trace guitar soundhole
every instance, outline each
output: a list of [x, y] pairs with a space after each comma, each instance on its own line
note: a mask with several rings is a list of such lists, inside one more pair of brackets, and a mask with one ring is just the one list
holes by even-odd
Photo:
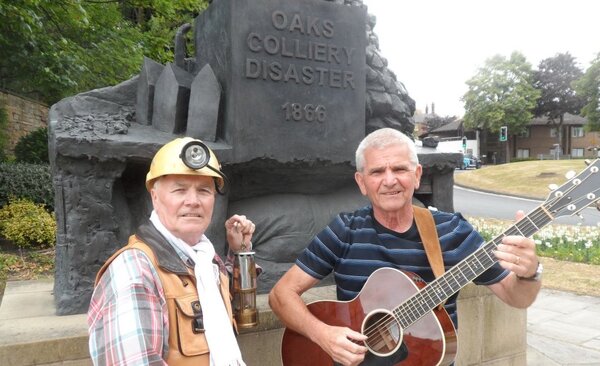
[[403, 335], [402, 330], [396, 319], [390, 311], [385, 309], [380, 309], [372, 312], [367, 315], [363, 323], [362, 329], [362, 333], [369, 337], [365, 342], [365, 346], [373, 353], [381, 357], [385, 357], [391, 355], [398, 349], [401, 344]]

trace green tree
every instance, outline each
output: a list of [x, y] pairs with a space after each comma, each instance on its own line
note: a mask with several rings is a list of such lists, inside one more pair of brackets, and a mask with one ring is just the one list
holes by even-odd
[[100, 87], [116, 84], [129, 78], [138, 73], [144, 55], [163, 63], [173, 60], [173, 40], [176, 29], [185, 22], [189, 22], [208, 4], [205, 0], [19, 0], [17, 1], [0, 1], [0, 87], [52, 104], [65, 96]]
[[557, 130], [557, 141], [562, 147], [562, 127], [565, 113], [575, 114], [579, 114], [584, 104], [584, 99], [577, 94], [572, 84], [582, 76], [583, 72], [576, 65], [575, 58], [568, 53], [560, 53], [553, 57], [542, 60], [534, 74], [534, 87], [540, 91], [541, 95], [537, 102], [536, 108], [534, 112], [536, 116], [546, 116], [548, 119], [548, 123], [555, 126]]
[[[192, 23], [194, 18], [200, 14], [209, 4], [209, 0], [132, 0], [128, 1], [122, 1], [122, 12], [127, 20], [133, 23], [142, 33], [143, 37], [144, 55], [160, 63], [173, 62], [174, 40], [177, 29], [182, 25], [186, 23]], [[189, 53], [193, 53], [193, 40], [191, 34], [187, 36]]]
[[461, 99], [464, 103], [465, 109], [464, 123], [465, 127], [486, 129], [492, 132], [499, 132], [501, 126], [507, 126], [511, 134], [522, 132], [532, 119], [535, 106], [541, 93], [532, 86], [532, 66], [520, 52], [513, 52], [508, 60], [499, 54], [485, 61], [485, 65], [470, 79], [466, 83], [469, 89]]
[[75, 0], [23, 0], [0, 3], [0, 86], [48, 103], [52, 103], [63, 97], [80, 91], [113, 84], [131, 77], [142, 61], [141, 33], [124, 21], [117, 3], [106, 3], [98, 4]]
[[596, 58], [588, 68], [582, 77], [574, 83], [575, 90], [585, 100], [585, 104], [581, 111], [581, 115], [587, 118], [588, 122], [587, 127], [589, 131], [600, 131], [600, 52]]

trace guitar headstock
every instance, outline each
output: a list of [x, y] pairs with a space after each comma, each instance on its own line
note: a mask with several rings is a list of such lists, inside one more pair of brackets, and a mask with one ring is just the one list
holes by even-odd
[[600, 204], [600, 158], [593, 161], [589, 162], [587, 168], [575, 176], [571, 178], [561, 186], [555, 189], [548, 197], [542, 206], [555, 217], [564, 216], [570, 216], [578, 213], [585, 208], [595, 203]]

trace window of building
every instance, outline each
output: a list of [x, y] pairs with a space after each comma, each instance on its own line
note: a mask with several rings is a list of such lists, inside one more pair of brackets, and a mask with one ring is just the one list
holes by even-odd
[[526, 129], [522, 132], [518, 134], [518, 137], [523, 138], [529, 138], [530, 136], [530, 128], [524, 128]]
[[571, 136], [575, 138], [579, 137], [583, 137], [584, 135], [584, 128], [582, 127], [572, 127], [571, 130]]
[[553, 148], [550, 149], [550, 155], [554, 156], [557, 158], [561, 155], [563, 154], [562, 148], [558, 144], [554, 144]]
[[529, 149], [517, 149], [517, 158], [529, 158]]
[[571, 156], [574, 157], [583, 157], [584, 155], [584, 149], [582, 148], [573, 148], [571, 151]]
[[557, 137], [558, 135], [558, 129], [554, 127], [550, 129], [550, 137]]

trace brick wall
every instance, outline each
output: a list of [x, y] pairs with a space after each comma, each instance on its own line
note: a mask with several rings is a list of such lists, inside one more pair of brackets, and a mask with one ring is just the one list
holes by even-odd
[[[551, 136], [550, 131], [553, 126], [545, 125], [534, 125], [530, 127], [530, 133], [529, 137], [516, 137], [516, 145], [517, 149], [529, 149], [529, 157], [536, 158], [540, 155], [551, 155], [551, 150], [557, 142], [557, 138]], [[575, 126], [563, 126], [563, 154], [570, 155], [573, 149], [578, 148], [584, 149], [584, 158], [595, 158], [599, 156], [598, 150], [588, 149], [600, 146], [600, 132], [589, 132], [585, 131], [583, 137], [572, 137], [571, 132], [574, 127], [584, 127], [581, 125]]]
[[0, 104], [6, 111], [8, 118], [8, 130], [9, 140], [5, 152], [10, 155], [13, 155], [13, 150], [19, 138], [41, 127], [47, 127], [49, 107], [44, 104], [12, 93], [4, 90], [0, 90]]

